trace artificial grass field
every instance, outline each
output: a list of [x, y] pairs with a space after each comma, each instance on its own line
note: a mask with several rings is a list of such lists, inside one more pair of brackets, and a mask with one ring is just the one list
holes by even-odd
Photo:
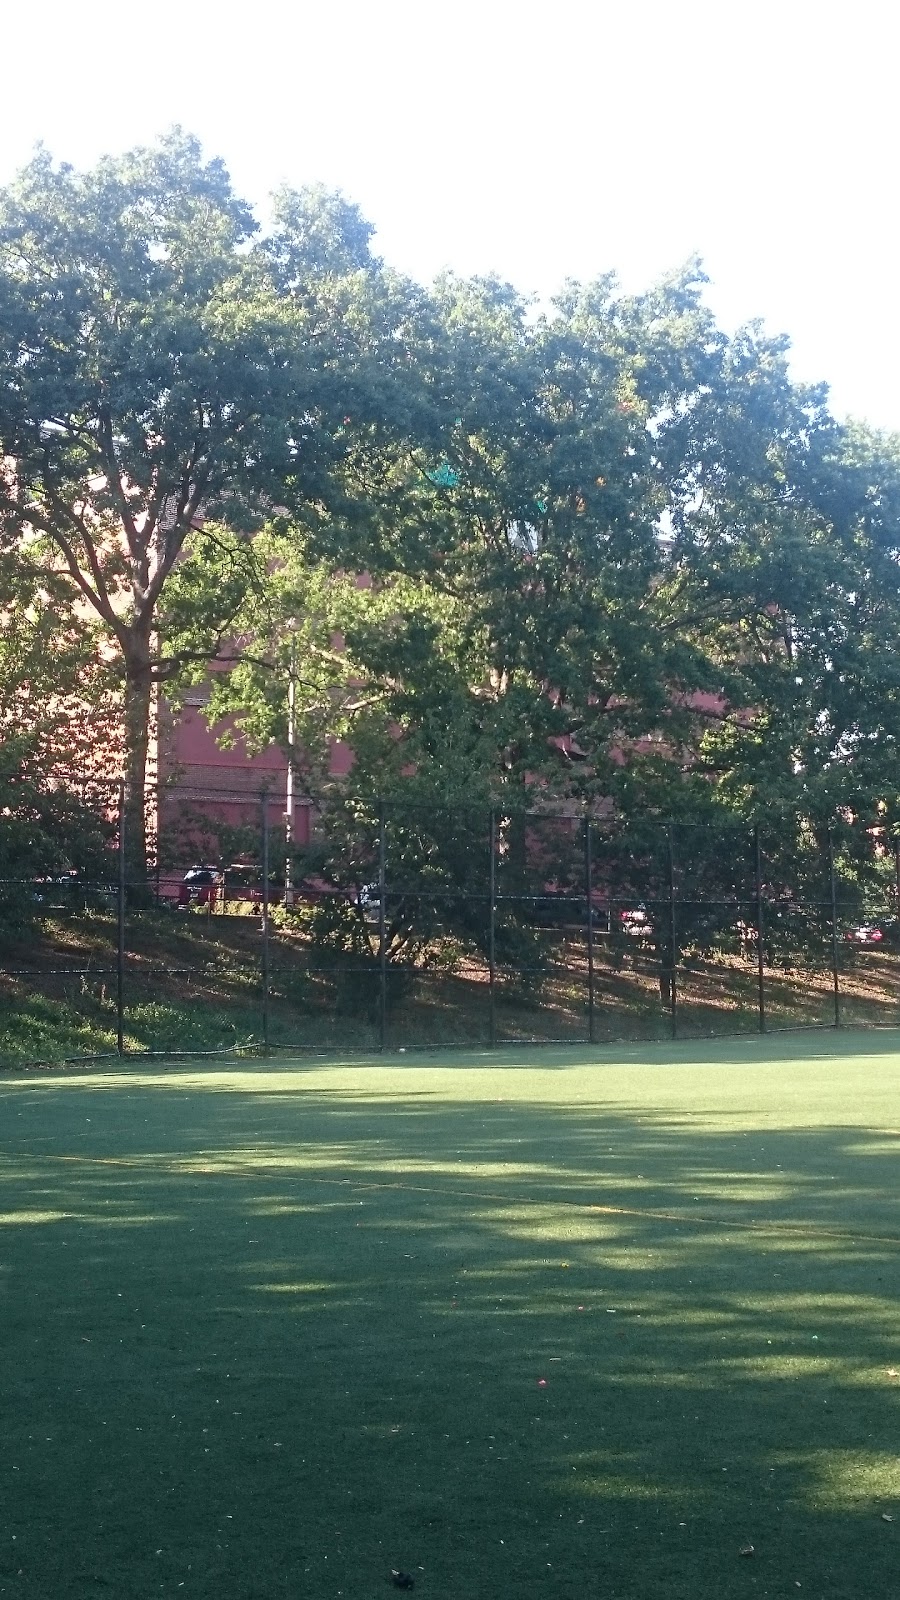
[[375, 1600], [389, 1593], [392, 1567], [409, 1573], [422, 1600], [595, 1596], [610, 1600], [900, 1596], [900, 1462], [898, 1458], [900, 1199], [900, 1034], [787, 1035], [761, 1040], [384, 1058], [376, 1063], [277, 1062], [55, 1072], [0, 1079], [0, 1383], [0, 1594], [25, 1600], [175, 1597], [198, 1600]]

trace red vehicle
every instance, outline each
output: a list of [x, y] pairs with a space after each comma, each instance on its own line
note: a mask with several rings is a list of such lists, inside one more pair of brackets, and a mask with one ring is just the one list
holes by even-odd
[[186, 872], [177, 892], [177, 903], [180, 909], [189, 909], [193, 904], [212, 908], [220, 896], [223, 874], [218, 867], [195, 865]]
[[844, 935], [846, 941], [865, 946], [878, 945], [884, 941], [884, 931], [878, 924], [860, 924], [852, 927]]

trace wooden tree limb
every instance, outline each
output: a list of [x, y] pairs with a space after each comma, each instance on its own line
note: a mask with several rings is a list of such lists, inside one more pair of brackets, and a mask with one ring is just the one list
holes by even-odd
[[139, 532], [122, 481], [122, 475], [116, 453], [111, 414], [107, 406], [101, 406], [98, 419], [101, 453], [108, 483], [116, 499], [129, 550], [133, 560], [146, 562], [146, 541]]

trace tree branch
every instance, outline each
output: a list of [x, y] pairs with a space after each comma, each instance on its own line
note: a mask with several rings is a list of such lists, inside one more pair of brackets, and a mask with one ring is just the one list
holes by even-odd
[[[32, 520], [32, 525], [37, 526], [52, 540], [63, 556], [70, 577], [101, 618], [107, 623], [124, 649], [128, 628], [117, 618], [101, 580], [101, 592], [96, 592], [84, 575], [74, 549], [61, 531], [42, 519], [38, 525]], [[96, 561], [96, 553], [93, 558], [99, 575], [99, 567]]]
[[98, 420], [101, 454], [104, 464], [107, 480], [116, 498], [130, 553], [133, 560], [143, 565], [142, 586], [146, 583], [146, 540], [139, 536], [135, 520], [128, 503], [116, 454], [111, 415], [108, 406], [100, 406]]
[[45, 458], [42, 473], [43, 488], [59, 522], [73, 522], [82, 542], [95, 587], [88, 582], [72, 545], [59, 525], [41, 516], [39, 526], [57, 545], [64, 557], [71, 577], [101, 617], [113, 630], [121, 643], [123, 639], [123, 627], [114, 611], [93, 541], [83, 519], [78, 517], [66, 506], [53, 485], [49, 461], [49, 452], [45, 451]]

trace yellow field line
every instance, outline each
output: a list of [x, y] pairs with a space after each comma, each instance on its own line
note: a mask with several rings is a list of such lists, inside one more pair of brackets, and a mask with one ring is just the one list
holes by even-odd
[[[325, 1177], [293, 1170], [292, 1174], [305, 1183], [375, 1192], [387, 1191], [435, 1195], [447, 1198], [469, 1198], [506, 1206], [513, 1205], [537, 1206], [549, 1204], [598, 1215], [656, 1220], [682, 1225], [686, 1224], [749, 1232], [807, 1236], [813, 1234], [818, 1238], [839, 1240], [846, 1243], [873, 1243], [900, 1246], [900, 1238], [889, 1235], [853, 1233], [843, 1230], [818, 1228], [809, 1223], [790, 1223], [747, 1221], [645, 1208], [606, 1205], [572, 1200], [559, 1196], [540, 1197], [503, 1195], [492, 1192], [397, 1182], [379, 1182]], [[227, 1167], [185, 1167], [169, 1163], [155, 1168], [182, 1176], [249, 1176], [262, 1172], [285, 1176], [285, 1168], [279, 1163], [254, 1162]], [[31, 1158], [52, 1162], [145, 1169], [143, 1163], [123, 1158], [82, 1157], [72, 1154]]]

